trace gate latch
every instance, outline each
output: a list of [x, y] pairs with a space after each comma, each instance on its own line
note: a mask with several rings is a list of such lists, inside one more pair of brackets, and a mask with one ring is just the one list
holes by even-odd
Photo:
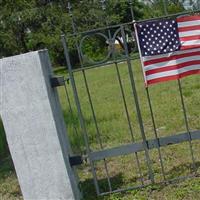
[[71, 156], [69, 157], [69, 161], [71, 166], [75, 166], [83, 164], [83, 157], [79, 155], [75, 155], [77, 156]]

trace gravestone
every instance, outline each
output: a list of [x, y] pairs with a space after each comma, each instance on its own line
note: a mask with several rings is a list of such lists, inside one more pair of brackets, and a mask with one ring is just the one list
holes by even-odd
[[0, 114], [2, 118], [10, 151], [24, 199], [41, 200], [54, 200], [61, 199], [66, 200], [81, 199], [73, 169], [71, 167], [69, 161], [69, 156], [71, 151], [61, 110], [56, 89], [51, 88], [50, 79], [52, 75], [51, 66], [47, 50], [43, 50], [1, 59], [0, 62]]

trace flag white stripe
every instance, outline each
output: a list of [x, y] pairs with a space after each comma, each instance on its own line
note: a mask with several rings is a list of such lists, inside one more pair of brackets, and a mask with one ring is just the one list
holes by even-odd
[[190, 40], [188, 41], [181, 41], [181, 45], [184, 46], [196, 45], [200, 45], [200, 40]]
[[195, 30], [191, 31], [179, 32], [179, 37], [182, 38], [180, 37], [194, 36], [199, 36], [200, 34], [200, 30]]
[[178, 22], [178, 27], [187, 27], [191, 26], [200, 25], [200, 20], [193, 20], [195, 21], [182, 22]]
[[197, 61], [199, 60], [200, 62], [200, 56], [198, 55], [196, 56], [186, 57], [184, 58], [173, 60], [165, 62], [162, 62], [158, 63], [145, 66], [144, 67], [145, 72], [153, 69], [164, 68], [179, 64], [180, 64], [191, 61]]
[[197, 52], [200, 51], [200, 48], [196, 48], [194, 49], [182, 50], [169, 53], [165, 54], [163, 54], [152, 56], [147, 56], [143, 57], [143, 61], [145, 61], [143, 62], [153, 60], [161, 58], [165, 58], [169, 57], [173, 55], [179, 55], [187, 53]]
[[161, 78], [171, 76], [177, 75], [182, 73], [191, 71], [192, 70], [200, 70], [200, 65], [193, 65], [188, 67], [187, 67], [174, 70], [172, 70], [164, 72], [157, 73], [146, 76], [146, 78], [148, 81], [151, 80], [158, 78]]
[[[185, 19], [183, 17], [184, 22], [178, 22], [177, 26], [184, 29], [181, 29], [185, 31], [181, 31], [177, 34], [179, 34], [179, 38], [181, 42], [181, 46], [189, 49], [185, 50], [181, 50], [168, 53], [159, 55], [145, 56], [144, 57], [140, 55], [142, 62], [143, 66], [143, 70], [145, 79], [146, 85], [164, 81], [171, 80], [174, 76], [183, 74], [187, 75], [194, 74], [197, 72], [200, 72], [200, 64], [198, 64], [200, 61], [200, 56], [198, 55], [190, 55], [195, 53], [196, 52], [200, 53], [200, 45], [200, 39], [196, 39], [199, 37], [192, 37], [186, 41], [182, 41], [184, 37], [196, 36], [200, 36], [200, 29], [196, 30], [189, 30], [195, 28], [192, 26], [199, 26], [200, 24], [200, 19], [191, 21], [186, 21], [186, 20], [190, 20], [193, 18], [189, 17], [190, 18], [185, 17]], [[195, 46], [199, 47], [199, 48], [195, 48], [191, 49], [193, 47], [191, 46]], [[175, 58], [177, 57], [182, 57], [180, 58]], [[180, 55], [181, 56], [176, 56], [176, 55]], [[154, 63], [154, 62], [158, 62], [159, 63]], [[146, 73], [148, 74], [150, 75], [146, 75]], [[167, 27], [162, 27], [165, 28]], [[185, 65], [190, 65], [188, 66]]]

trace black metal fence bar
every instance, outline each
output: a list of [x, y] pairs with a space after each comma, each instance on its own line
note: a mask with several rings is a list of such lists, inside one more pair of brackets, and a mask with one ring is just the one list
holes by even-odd
[[[148, 104], [149, 108], [152, 121], [153, 128], [155, 139], [157, 140], [158, 146], [158, 151], [159, 161], [161, 166], [161, 170], [164, 181], [166, 180], [166, 176], [165, 173], [163, 160], [162, 155], [160, 148], [160, 143], [158, 138], [158, 134], [157, 132], [155, 120], [152, 106], [151, 99], [149, 92], [149, 88], [147, 86], [145, 89], [146, 91]], [[140, 56], [141, 58], [141, 51], [139, 46], [138, 39], [136, 35], [131, 36], [134, 37], [136, 39], [136, 43], [137, 43]], [[141, 62], [141, 67], [144, 67], [142, 61]]]
[[[136, 142], [136, 143], [124, 145], [117, 147], [112, 148], [110, 149], [106, 149], [102, 151], [98, 151], [90, 153], [90, 159], [92, 159], [94, 161], [103, 160], [101, 159], [108, 158], [123, 155], [132, 154], [130, 153], [140, 152], [145, 150], [143, 143], [144, 142]], [[159, 146], [157, 139], [155, 139], [147, 140], [146, 142], [148, 150], [155, 149], [153, 148], [158, 148], [171, 145], [178, 144], [183, 142], [187, 142], [189, 140], [188, 138], [188, 134], [186, 131], [185, 133], [175, 134], [170, 136], [162, 137], [158, 138], [159, 142]], [[191, 136], [191, 140], [200, 140], [200, 130], [196, 130], [198, 131], [192, 131], [190, 132]]]
[[150, 178], [153, 184], [154, 180], [154, 177], [151, 165], [151, 162], [148, 150], [147, 142], [144, 129], [142, 116], [141, 114], [138, 97], [137, 94], [135, 83], [132, 68], [131, 61], [129, 57], [129, 54], [126, 39], [124, 28], [125, 27], [121, 26], [121, 34], [123, 39], [124, 49], [125, 47], [125, 52], [127, 60], [128, 69], [129, 71], [129, 75], [131, 83], [132, 93], [133, 91], [134, 100], [136, 108], [137, 115], [140, 128], [141, 134], [143, 140], [143, 144], [145, 152], [145, 156], [146, 158], [149, 175]]
[[[135, 142], [134, 134], [132, 124], [131, 126], [131, 121], [130, 116], [127, 105], [125, 94], [122, 82], [120, 73], [118, 63], [120, 62], [116, 59], [115, 52], [116, 50], [114, 45], [112, 45], [112, 51], [111, 49], [112, 54], [112, 58], [113, 58], [116, 71], [119, 84], [122, 98], [124, 106], [125, 111], [128, 124], [128, 127], [130, 131], [131, 137], [132, 142]], [[137, 152], [135, 154], [136, 162], [138, 170], [138, 171], [140, 175], [141, 184], [143, 185], [144, 183], [143, 176], [138, 155]], [[113, 43], [114, 41], [117, 33], [115, 33], [113, 37]], [[109, 37], [111, 37], [110, 35]]]
[[[74, 119], [75, 116], [74, 116], [72, 107], [70, 98], [68, 90], [66, 84], [66, 83], [65, 81], [64, 88], [65, 92], [67, 101], [68, 102], [69, 110], [71, 117]], [[78, 133], [77, 128], [74, 124], [73, 126], [74, 130], [77, 137], [78, 137]], [[79, 149], [80, 151], [80, 146]]]
[[[144, 185], [138, 186], [134, 186], [122, 189], [117, 189], [111, 192], [105, 192], [100, 194], [100, 196], [107, 195], [114, 193], [116, 193], [128, 191], [136, 189], [140, 189], [148, 186], [151, 184], [146, 184]], [[171, 179], [171, 180], [162, 181], [158, 184], [163, 184], [167, 185], [165, 184], [175, 183], [179, 181], [187, 180], [187, 179], [195, 177], [194, 175], [190, 175], [186, 176], [183, 176], [176, 178]]]
[[[92, 115], [95, 126], [97, 138], [100, 147], [103, 151], [103, 144], [101, 138], [101, 136], [95, 112], [92, 99], [90, 92], [88, 83], [86, 75], [84, 68], [83, 61], [82, 59], [80, 45], [79, 45], [77, 40], [76, 39], [75, 44], [78, 53], [78, 57], [80, 62], [81, 67], [84, 80], [84, 82], [88, 98], [90, 107], [92, 112]], [[112, 191], [112, 187], [110, 178], [108, 170], [107, 162], [104, 158], [104, 166], [108, 183], [109, 189], [111, 191]], [[72, 19], [72, 25], [74, 34], [76, 34], [76, 30], [75, 25], [73, 19], [73, 17], [71, 17]], [[97, 183], [98, 185], [98, 180]]]
[[[69, 54], [66, 41], [65, 36], [62, 36], [62, 41], [64, 49], [65, 56], [67, 65], [68, 73], [69, 71], [70, 81], [71, 81], [74, 98], [76, 105], [78, 113], [80, 123], [82, 131], [84, 138], [86, 149], [87, 155], [91, 154], [90, 153], [90, 148], [88, 136], [86, 126], [85, 128], [85, 124], [83, 116], [79, 99], [78, 94], [74, 77], [72, 70], [72, 66], [70, 60]], [[94, 180], [94, 184], [96, 189], [97, 194], [99, 195], [100, 193], [99, 185], [98, 184], [97, 177], [94, 164], [91, 160], [90, 163]]]
[[188, 122], [188, 119], [185, 106], [183, 94], [182, 89], [181, 82], [179, 78], [178, 80], [178, 86], [180, 94], [182, 108], [184, 117], [185, 124], [188, 135], [188, 139], [189, 145], [191, 156], [193, 168], [195, 171], [196, 173], [197, 171], [197, 167], [196, 167], [194, 155], [192, 143], [191, 135]]
[[109, 195], [110, 194], [122, 192], [129, 191], [131, 190], [144, 188], [146, 186], [151, 185], [147, 183], [147, 184], [136, 186], [128, 187], [126, 188], [113, 190], [112, 192], [104, 192], [100, 194], [100, 196]]
[[[119, 69], [118, 65], [118, 61], [116, 60], [115, 51], [114, 41], [115, 39], [115, 34], [112, 40], [112, 38], [111, 33], [109, 28], [108, 32], [109, 36], [109, 40], [112, 44], [110, 45], [111, 51], [111, 55], [114, 61], [115, 69], [117, 74], [117, 78], [119, 83], [121, 94], [123, 102], [126, 115], [128, 124], [128, 127], [130, 131], [131, 137], [132, 142], [136, 141], [135, 140], [133, 132], [133, 129], [131, 123], [130, 115], [128, 109], [123, 86]], [[136, 151], [135, 155], [137, 167], [139, 169], [137, 169], [140, 175], [141, 184], [144, 184], [143, 176], [140, 164], [139, 158], [137, 153]]]
[[[178, 87], [180, 96], [181, 102], [183, 113], [185, 125], [188, 135], [188, 139], [190, 152], [191, 156], [193, 169], [194, 169], [196, 173], [197, 172], [197, 168], [195, 162], [194, 154], [193, 149], [191, 136], [189, 128], [188, 120], [185, 106], [183, 94], [182, 90], [181, 81], [179, 78], [177, 82], [178, 83]], [[167, 15], [168, 17], [168, 9], [167, 11], [168, 6], [168, 2], [165, 0], [163, 0], [163, 4], [166, 17]]]
[[[105, 192], [100, 194], [100, 196], [108, 195], [111, 194], [115, 193], [124, 192], [136, 189], [140, 189], [146, 187], [147, 187], [151, 184], [147, 184], [139, 186], [134, 186], [122, 189], [117, 189], [111, 192]], [[194, 177], [195, 176], [191, 175], [189, 176], [184, 176], [177, 178], [171, 179], [169, 182], [168, 180], [160, 182], [160, 184], [176, 183], [178, 181], [182, 180], [186, 180], [186, 179]]]
[[[186, 180], [190, 178], [194, 178], [196, 176], [192, 174], [191, 175], [183, 176], [178, 177], [170, 179], [171, 180], [165, 180], [158, 183], [156, 184], [163, 184], [167, 185], [168, 184], [177, 183], [177, 182]], [[117, 189], [111, 192], [109, 192], [101, 193], [100, 196], [111, 194], [116, 193], [128, 191], [136, 189], [140, 189], [151, 185], [147, 183], [147, 184], [139, 186], [134, 186], [122, 189]]]
[[[82, 68], [74, 69], [71, 71], [75, 72], [79, 72], [85, 70], [85, 71], [91, 69], [93, 69], [99, 67], [103, 67], [110, 66], [116, 63], [116, 62], [119, 63], [125, 62], [128, 60], [125, 58], [121, 59], [113, 60], [107, 62], [95, 64], [93, 65], [84, 65], [84, 69]], [[138, 58], [139, 58], [139, 54], [138, 56], [130, 57], [130, 60], [134, 60]]]
[[[135, 141], [133, 130], [131, 123], [130, 115], [128, 110], [125, 94], [122, 82], [120, 73], [118, 63], [119, 62], [115, 61], [115, 66], [116, 71], [119, 84], [122, 98], [124, 106], [125, 111], [128, 124], [128, 127], [130, 131], [131, 137], [132, 142], [136, 142]], [[143, 177], [140, 164], [138, 155], [139, 154], [135, 153], [136, 161], [138, 169], [140, 175], [141, 183], [144, 184]], [[113, 54], [112, 56], [116, 61], [115, 54], [115, 48], [112, 49]]]
[[[125, 111], [128, 123], [128, 127], [130, 131], [131, 137], [132, 142], [136, 142], [135, 141], [133, 130], [131, 123], [130, 115], [127, 107], [127, 104], [124, 91], [121, 78], [118, 65], [116, 61], [115, 66], [116, 70], [119, 83], [122, 97]], [[142, 171], [141, 168], [139, 158], [137, 152], [135, 154], [137, 166], [138, 167], [138, 171], [140, 175], [141, 183], [144, 184]]]
[[168, 6], [168, 2], [166, 0], [162, 0], [163, 2], [164, 12], [167, 17], [168, 13], [168, 9], [167, 11]]
[[148, 86], [146, 89], [148, 103], [150, 111], [152, 121], [154, 133], [156, 139], [158, 144], [158, 153], [161, 166], [161, 169], [164, 180], [166, 180], [165, 172], [164, 167], [163, 160], [160, 148], [160, 142], [158, 136], [157, 130], [156, 128], [156, 124], [155, 122], [153, 110], [150, 96]]

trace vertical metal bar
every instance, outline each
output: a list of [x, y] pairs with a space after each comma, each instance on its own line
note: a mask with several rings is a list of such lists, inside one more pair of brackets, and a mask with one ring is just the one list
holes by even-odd
[[[117, 75], [120, 87], [121, 92], [124, 105], [127, 118], [128, 122], [128, 125], [130, 130], [132, 142], [136, 141], [135, 140], [133, 134], [133, 130], [131, 124], [131, 122], [128, 110], [126, 101], [124, 92], [122, 83], [120, 74], [117, 62], [116, 63], [116, 58], [114, 52], [113, 45], [111, 45], [111, 52], [112, 52], [111, 54], [114, 59], [115, 63], [115, 68], [117, 72]], [[138, 169], [139, 175], [140, 173], [140, 179], [143, 186], [144, 183], [143, 177], [142, 173], [139, 160], [137, 152], [135, 153], [136, 159], [136, 161]], [[110, 29], [108, 29], [109, 41], [109, 42], [112, 41], [112, 38]], [[106, 19], [106, 26], [109, 27], [109, 25]], [[132, 11], [132, 18], [133, 16], [133, 9]]]
[[[78, 53], [79, 58], [82, 70], [84, 81], [88, 97], [90, 106], [92, 113], [93, 120], [95, 125], [97, 136], [98, 142], [100, 146], [101, 150], [103, 150], [103, 144], [101, 139], [99, 127], [97, 121], [96, 115], [95, 113], [93, 104], [89, 88], [85, 72], [83, 65], [82, 59], [79, 46], [76, 40], [76, 46]], [[112, 190], [111, 182], [110, 178], [107, 165], [106, 159], [104, 159], [104, 166], [106, 173], [109, 189], [111, 192]]]
[[[166, 181], [166, 176], [165, 174], [163, 161], [161, 152], [160, 147], [160, 143], [157, 132], [156, 127], [155, 119], [154, 116], [152, 107], [151, 100], [148, 87], [146, 87], [146, 90], [148, 102], [150, 110], [150, 112], [152, 120], [154, 132], [155, 137], [157, 141], [158, 147], [158, 151], [161, 167], [161, 169], [164, 181]], [[139, 51], [140, 57], [140, 58], [142, 57], [141, 52], [140, 46], [139, 45], [139, 41], [137, 36], [137, 32], [136, 34], [136, 39]], [[144, 67], [142, 62], [141, 59], [140, 59], [143, 70], [144, 70]], [[134, 38], [134, 35], [131, 36]], [[143, 72], [144, 74], [144, 71]]]
[[[94, 109], [94, 108], [91, 97], [90, 93], [89, 88], [86, 77], [85, 70], [83, 69], [82, 71], [83, 75], [86, 88], [86, 89], [88, 96], [89, 102], [91, 109], [94, 122], [97, 134], [98, 143], [99, 143], [101, 150], [103, 150], [103, 144], [101, 139], [100, 132], [97, 121], [96, 115]], [[104, 160], [104, 166], [106, 173], [109, 189], [111, 192], [112, 190], [111, 182], [108, 170], [108, 168], [107, 163], [105, 158]]]
[[[72, 118], [74, 118], [73, 110], [72, 107], [69, 95], [68, 90], [65, 82], [64, 86], [66, 97], [69, 107], [69, 111], [70, 113]], [[78, 139], [79, 134], [78, 136], [78, 132], [76, 127], [73, 123], [73, 128]], [[77, 145], [79, 152], [82, 153], [81, 146], [79, 145]]]
[[148, 102], [150, 110], [150, 112], [152, 120], [154, 132], [155, 137], [157, 141], [158, 147], [159, 161], [160, 159], [161, 169], [164, 181], [166, 181], [166, 179], [164, 167], [162, 156], [160, 148], [160, 143], [159, 138], [157, 132], [155, 120], [153, 112], [151, 100], [148, 87], [146, 87], [146, 90]]
[[[74, 118], [74, 116], [71, 103], [69, 95], [66, 84], [65, 82], [64, 86], [66, 97], [69, 107], [69, 110], [71, 114], [72, 118]], [[74, 125], [74, 129], [75, 131], [77, 136], [78, 136], [78, 132], [76, 127]]]
[[190, 131], [188, 121], [186, 110], [183, 96], [182, 88], [180, 79], [178, 79], [178, 85], [180, 94], [182, 107], [184, 115], [184, 119], [186, 127], [186, 128], [188, 135], [189, 146], [192, 159], [193, 167], [193, 168], [195, 171], [196, 173], [197, 171], [197, 167], [196, 167], [194, 155], [192, 145], [192, 140]]
[[133, 5], [133, 1], [131, 0], [129, 0], [130, 9], [131, 13], [132, 20], [133, 22], [135, 17], [134, 16]]
[[[66, 40], [64, 35], [62, 35], [62, 41], [64, 49], [65, 57], [69, 73], [70, 79], [72, 86], [74, 97], [75, 102], [77, 107], [78, 113], [79, 118], [81, 127], [83, 134], [86, 148], [86, 152], [87, 152], [89, 158], [90, 158], [90, 151], [89, 140], [87, 132], [85, 125], [83, 116], [79, 99], [78, 94], [74, 77], [72, 70], [72, 66], [71, 63], [67, 46]], [[94, 179], [93, 178], [97, 194], [99, 195], [100, 193], [99, 187], [96, 174], [95, 169], [94, 163], [89, 159]]]
[[[115, 62], [114, 61], [115, 65], [115, 68], [117, 72], [117, 75], [120, 87], [122, 97], [124, 105], [125, 110], [128, 123], [129, 128], [131, 135], [132, 142], [136, 141], [135, 140], [133, 135], [133, 131], [131, 123], [130, 117], [127, 106], [125, 95], [122, 82], [121, 80], [121, 76], [119, 70], [118, 64], [117, 64], [115, 55], [113, 45], [110, 47], [112, 47], [111, 52], [112, 52], [112, 56]], [[139, 160], [137, 152], [135, 153], [137, 166], [138, 167], [138, 171], [140, 175], [140, 179], [143, 186], [144, 183], [143, 176], [141, 169]], [[109, 31], [109, 39], [111, 42], [111, 37], [110, 28]]]
[[[190, 150], [191, 155], [192, 159], [192, 163], [194, 164], [192, 164], [195, 171], [196, 173], [197, 171], [197, 167], [196, 167], [194, 155], [192, 145], [192, 140], [190, 132], [189, 127], [187, 116], [185, 105], [182, 91], [181, 82], [179, 78], [178, 80], [178, 84], [180, 95], [182, 107], [184, 115], [184, 117], [186, 128], [188, 134], [188, 138]], [[166, 16], [168, 14], [167, 7], [167, 0], [163, 0], [164, 7], [165, 13]]]
[[[184, 101], [182, 90], [180, 79], [178, 79], [178, 84], [180, 95], [182, 107], [184, 115], [184, 117], [186, 128], [188, 135], [188, 139], [189, 143], [190, 151], [192, 158], [193, 167], [196, 173], [197, 170], [194, 157], [192, 145], [192, 141], [190, 132], [188, 122], [186, 111]], [[167, 4], [167, 0], [163, 0], [163, 3], [165, 15], [168, 15]]]
[[[89, 102], [91, 109], [94, 122], [97, 134], [97, 137], [101, 150], [103, 150], [103, 144], [101, 139], [100, 132], [97, 122], [96, 116], [93, 105], [90, 93], [89, 88], [86, 77], [84, 68], [83, 71], [83, 75], [86, 88], [87, 94], [88, 94]], [[106, 173], [109, 189], [111, 192], [112, 190], [111, 182], [110, 178], [107, 165], [106, 159], [104, 159], [104, 166]]]
[[[122, 97], [124, 105], [125, 110], [128, 123], [128, 126], [130, 131], [132, 142], [135, 142], [135, 139], [133, 133], [133, 129], [131, 123], [130, 116], [128, 110], [126, 101], [125, 96], [125, 95], [122, 83], [120, 74], [118, 64], [117, 66], [117, 62], [115, 62], [115, 66], [117, 73], [117, 75], [120, 87]], [[139, 160], [137, 152], [135, 153], [137, 166], [138, 167], [138, 171], [140, 175], [140, 179], [142, 184], [144, 184], [143, 176], [142, 173]]]
[[[195, 171], [196, 173], [197, 171], [197, 167], [196, 167], [194, 155], [192, 145], [192, 140], [189, 128], [188, 120], [185, 106], [182, 90], [181, 83], [180, 79], [178, 79], [178, 84], [180, 95], [182, 107], [184, 116], [184, 120], [185, 122], [186, 128], [188, 135], [189, 146], [192, 159], [192, 162], [193, 168]], [[164, 9], [165, 15], [168, 15], [167, 4], [168, 4], [167, 0], [163, 0]]]
[[154, 183], [154, 177], [151, 165], [151, 162], [148, 150], [148, 146], [144, 129], [142, 116], [141, 113], [140, 109], [139, 102], [135, 85], [135, 81], [134, 80], [132, 68], [131, 61], [129, 55], [128, 48], [127, 44], [126, 39], [124, 28], [123, 26], [120, 26], [121, 30], [122, 38], [123, 38], [123, 42], [125, 50], [126, 58], [127, 58], [127, 62], [129, 73], [132, 89], [133, 94], [135, 102], [137, 115], [140, 128], [142, 138], [145, 151], [145, 156], [146, 158], [149, 175], [150, 178], [152, 183]]
[[168, 15], [168, 11], [167, 6], [168, 8], [168, 4], [167, 0], [163, 0], [163, 4], [164, 10], [165, 15]]
[[[103, 145], [100, 134], [99, 128], [97, 122], [96, 115], [95, 113], [93, 104], [87, 80], [85, 72], [83, 65], [82, 57], [81, 55], [81, 51], [77, 41], [76, 39], [75, 44], [76, 48], [78, 52], [78, 55], [80, 63], [82, 70], [84, 81], [88, 97], [90, 106], [91, 108], [93, 118], [96, 130], [98, 142], [100, 146], [101, 150], [103, 150]], [[106, 159], [104, 159], [104, 166], [106, 173], [109, 189], [111, 191], [112, 191], [112, 187], [110, 178], [107, 165]], [[72, 25], [73, 31], [73, 33], [77, 33], [74, 21], [72, 12], [71, 11], [71, 6], [69, 6], [70, 8], [69, 10], [71, 18]], [[98, 182], [97, 183], [98, 185]]]

